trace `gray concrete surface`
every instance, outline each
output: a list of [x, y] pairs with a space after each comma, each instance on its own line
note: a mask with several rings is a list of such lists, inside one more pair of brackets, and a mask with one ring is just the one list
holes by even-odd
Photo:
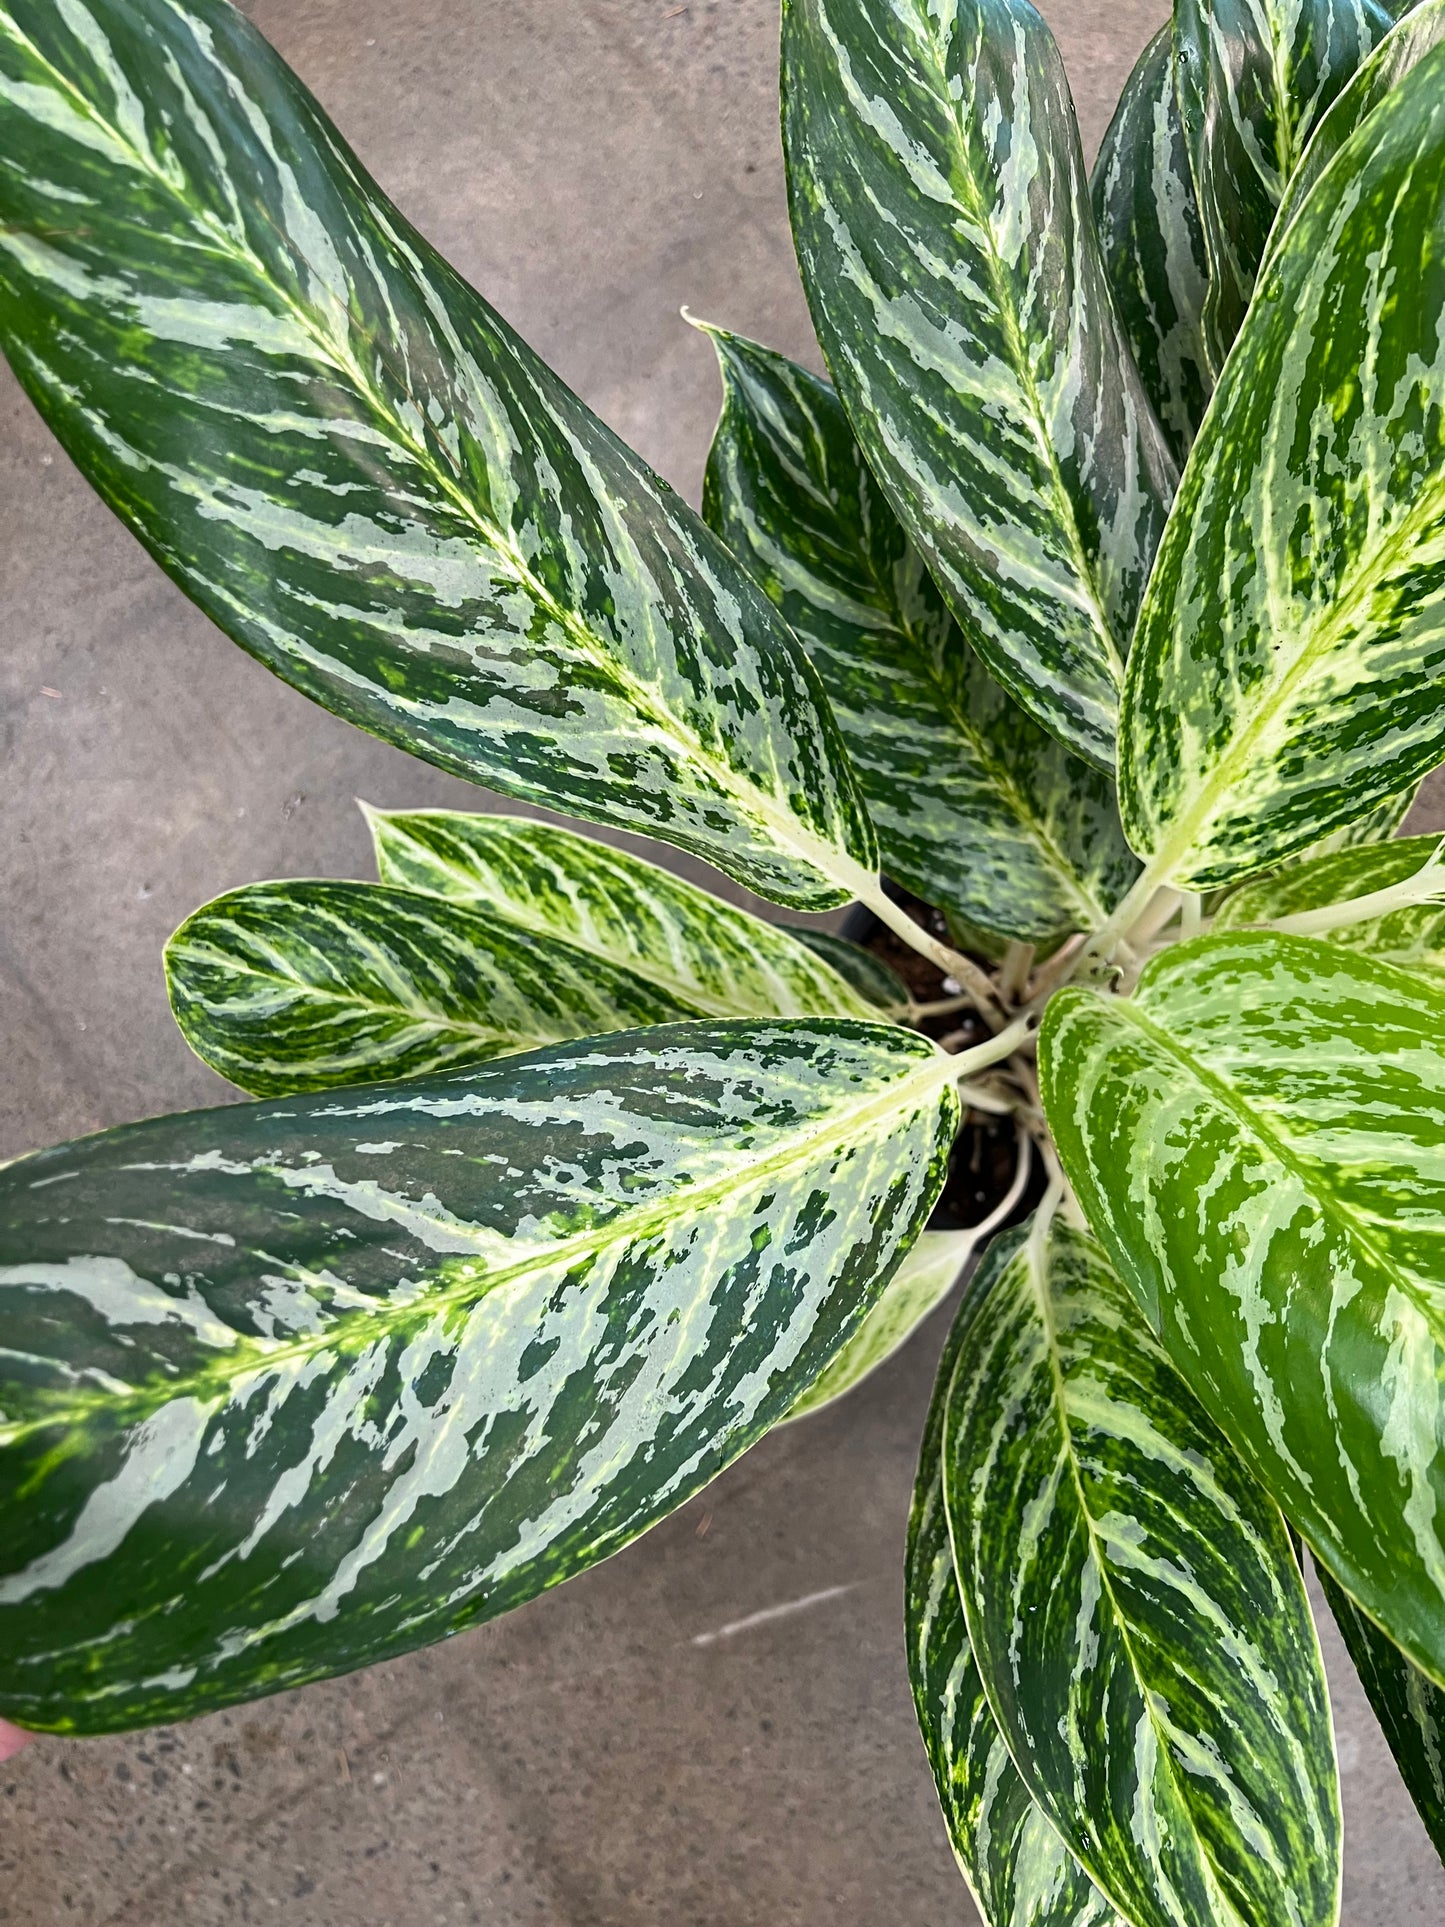
[[[499, 1624], [388, 1667], [173, 1730], [83, 1745], [44, 1741], [0, 1771], [0, 1921], [7, 1927], [192, 1927], [285, 1920], [301, 1927], [514, 1927], [937, 1927], [974, 1918], [946, 1848], [909, 1705], [900, 1647], [899, 1554], [917, 1436], [941, 1326], [936, 1325], [845, 1407], [772, 1437], [688, 1509], [607, 1566]], [[168, 1018], [157, 959], [164, 938], [184, 913], [222, 889], [267, 875], [366, 874], [358, 794], [385, 805], [477, 804], [478, 794], [335, 722], [272, 679], [207, 626], [91, 496], [7, 377], [0, 384], [0, 699], [7, 834], [0, 848], [0, 953], [9, 1065], [0, 1099], [0, 1156], [127, 1118], [224, 1099], [225, 1088], [190, 1058]], [[252, 10], [410, 215], [617, 428], [694, 500], [717, 399], [708, 348], [676, 318], [681, 304], [806, 357], [814, 353], [787, 237], [776, 131], [774, 0], [256, 0]], [[1347, 1927], [1425, 1927], [1445, 1914], [1445, 1883], [1327, 1625], [1348, 1813]], [[1055, 0], [1051, 7], [1092, 146], [1130, 60], [1162, 13], [1155, 0]], [[824, 1595], [812, 1604], [699, 1645], [699, 1638], [765, 1609]]]

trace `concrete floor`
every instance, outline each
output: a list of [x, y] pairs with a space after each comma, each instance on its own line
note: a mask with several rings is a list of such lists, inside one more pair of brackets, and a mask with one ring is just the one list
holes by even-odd
[[[615, 1561], [499, 1624], [399, 1663], [175, 1730], [82, 1745], [43, 1741], [0, 1770], [0, 1920], [8, 1927], [193, 1927], [284, 1920], [306, 1927], [427, 1927], [435, 1921], [547, 1927], [936, 1927], [974, 1917], [947, 1850], [911, 1713], [900, 1649], [899, 1552], [919, 1426], [941, 1328], [938, 1323], [846, 1406], [770, 1438], [698, 1501]], [[159, 969], [160, 944], [183, 914], [223, 888], [270, 875], [366, 874], [365, 836], [351, 801], [477, 806], [478, 794], [331, 720], [245, 658], [194, 612], [85, 489], [7, 376], [0, 383], [0, 720], [7, 777], [0, 868], [0, 965], [9, 1059], [0, 1105], [0, 1156], [125, 1119], [224, 1098], [227, 1089], [189, 1056], [168, 1016]], [[252, 10], [405, 209], [612, 424], [694, 500], [718, 398], [709, 349], [676, 318], [681, 304], [806, 358], [815, 352], [789, 249], [776, 128], [774, 0], [256, 0]], [[1445, 1881], [1328, 1626], [1349, 1820], [1346, 1927], [1425, 1927], [1445, 1914]], [[1055, 0], [1047, 6], [1074, 78], [1086, 144], [1096, 144], [1127, 65], [1162, 14], [1155, 0]], [[699, 1638], [771, 1606], [823, 1594], [812, 1606], [708, 1642]]]

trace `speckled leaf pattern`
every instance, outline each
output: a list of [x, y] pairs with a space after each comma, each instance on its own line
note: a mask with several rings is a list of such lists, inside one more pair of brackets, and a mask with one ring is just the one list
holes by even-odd
[[883, 869], [929, 903], [1007, 938], [1038, 942], [1099, 925], [1137, 873], [1137, 861], [1123, 839], [1111, 779], [1071, 754], [1012, 701], [969, 648], [866, 463], [834, 389], [782, 355], [709, 327], [721, 361], [725, 402], [707, 466], [704, 516], [757, 577], [807, 650], [828, 694], [878, 834]]
[[1171, 947], [1148, 966], [1128, 1001], [1070, 988], [1054, 998], [1044, 1023], [1039, 1057], [1045, 1105], [1061, 1160], [1090, 1221], [1193, 1389], [1334, 1576], [1425, 1670], [1445, 1681], [1445, 1553], [1439, 1522], [1445, 1474], [1445, 987], [1319, 940], [1241, 931]]
[[1317, 1568], [1330, 1608], [1407, 1789], [1437, 1852], [1445, 1860], [1445, 1691], [1432, 1682], [1358, 1608], [1324, 1569]]
[[1176, 474], [1113, 310], [1091, 209], [1073, 109], [1059, 54], [1039, 14], [1019, 0], [785, 0], [783, 15], [784, 133], [795, 244], [822, 348], [864, 453], [982, 660], [1035, 719], [1100, 768], [1113, 768], [1121, 668]]
[[1116, 307], [1146, 391], [1177, 460], [1183, 461], [1194, 439], [1219, 370], [1206, 345], [1202, 323], [1209, 276], [1203, 236], [1175, 88], [1171, 30], [1167, 25], [1152, 39], [1129, 77], [1091, 175], [1093, 204], [1104, 261]]
[[[1399, 884], [1419, 872], [1438, 847], [1439, 838], [1426, 835], [1349, 849], [1244, 885], [1222, 908], [1215, 922], [1216, 930], [1236, 929], [1359, 898]], [[1381, 962], [1428, 974], [1445, 987], [1445, 904], [1418, 903], [1340, 926], [1326, 933], [1328, 940]]]
[[1161, 880], [1204, 890], [1264, 868], [1305, 847], [1415, 782], [1440, 760], [1445, 740], [1445, 328], [1445, 47], [1423, 59], [1337, 154], [1294, 221], [1236, 345], [1187, 468], [1142, 611], [1124, 699], [1120, 774], [1125, 826], [1134, 847], [1153, 860]]
[[0, 1173], [0, 1505], [0, 1715], [43, 1729], [92, 1733], [175, 1719], [373, 1662], [495, 1616], [606, 1557], [688, 1498], [789, 1410], [865, 1318], [932, 1208], [958, 1117], [951, 1062], [897, 1027], [801, 1019], [666, 1027], [566, 1045], [478, 1070], [135, 1124], [21, 1160]]
[[1095, 1243], [1044, 1210], [995, 1259], [967, 1297], [944, 1425], [944, 1496], [969, 1637], [988, 1700], [1024, 1782], [1095, 1883], [1136, 1927], [1239, 1927], [1239, 1922], [1333, 1924], [1339, 1912], [1341, 1821], [1326, 1681], [1302, 1580], [1280, 1512], [1249, 1476], [1141, 1323], [1137, 1307]]
[[814, 676], [771, 607], [696, 516], [593, 415], [393, 209], [286, 66], [227, 0], [9, 0], [0, 17], [0, 338], [22, 383], [89, 480], [198, 604], [248, 651], [324, 706], [455, 774], [693, 849], [777, 901], [818, 909], [847, 900], [874, 859], [871, 829]]
[[304, 881], [259, 884], [230, 892], [192, 914], [166, 945], [166, 972], [172, 1007], [188, 1045], [218, 1073], [256, 1096], [271, 1096], [439, 1072], [572, 1039], [705, 1015], [648, 977], [496, 915], [409, 891], [350, 882]]
[[602, 965], [640, 974], [694, 1011], [722, 1016], [878, 1015], [875, 1004], [847, 982], [828, 960], [774, 925], [724, 902], [642, 858], [558, 827], [523, 818], [442, 811], [368, 812], [381, 882], [487, 909], [540, 938], [560, 939]]
[[1390, 15], [1374, 0], [1176, 0], [1173, 29], [1176, 86], [1209, 270], [1203, 320], [1211, 362], [1217, 370], [1238, 334], [1280, 202], [1316, 125], [1390, 24]]
[[[1114, 1910], [1089, 1880], [1026, 1789], [990, 1710], [972, 1653], [958, 1590], [944, 1504], [942, 1457], [944, 1405], [968, 1312], [966, 1306], [955, 1322], [944, 1351], [927, 1420], [910, 1516], [905, 1572], [907, 1654], [915, 1707], [953, 1849], [986, 1927], [1121, 1927]], [[1006, 1233], [987, 1251], [971, 1290], [987, 1289], [987, 1277], [1017, 1249], [1017, 1234]]]
[[1445, 38], [1445, 0], [1422, 0], [1395, 25], [1351, 78], [1317, 126], [1283, 196], [1265, 253], [1264, 272], [1317, 178], [1356, 129], [1418, 62]]

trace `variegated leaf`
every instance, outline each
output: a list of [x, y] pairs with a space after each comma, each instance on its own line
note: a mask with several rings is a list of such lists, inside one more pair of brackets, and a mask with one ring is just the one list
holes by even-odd
[[878, 1015], [874, 1001], [850, 985], [828, 959], [778, 927], [735, 907], [641, 858], [556, 826], [522, 818], [441, 811], [387, 813], [367, 810], [381, 882], [487, 909], [541, 939], [560, 939], [606, 966], [641, 975], [694, 1011], [723, 1016]]
[[1445, 0], [1422, 0], [1399, 20], [1355, 73], [1318, 124], [1284, 194], [1271, 232], [1262, 270], [1267, 273], [1268, 265], [1318, 176], [1363, 121], [1411, 69], [1445, 37]]
[[850, 1391], [890, 1358], [945, 1298], [961, 1274], [978, 1241], [969, 1230], [924, 1232], [893, 1276], [871, 1313], [826, 1371], [799, 1401], [788, 1417], [797, 1419], [829, 1405]]
[[1445, 1691], [1426, 1677], [1347, 1596], [1326, 1570], [1317, 1567], [1331, 1610], [1404, 1782], [1437, 1852], [1445, 1860]]
[[957, 1120], [956, 1061], [892, 1026], [807, 1020], [683, 1025], [570, 1044], [480, 1070], [135, 1124], [24, 1159], [0, 1173], [0, 1714], [39, 1729], [94, 1733], [178, 1718], [370, 1663], [496, 1616], [607, 1556], [689, 1497], [788, 1411], [863, 1321], [932, 1208]]
[[1129, 1000], [1068, 988], [1052, 1000], [1039, 1045], [1044, 1103], [1062, 1162], [1093, 1226], [1188, 1382], [1324, 1563], [1421, 1667], [1445, 1682], [1445, 1289], [1445, 986], [1320, 940], [1239, 931], [1172, 947], [1152, 961]]
[[[1424, 836], [1355, 847], [1247, 884], [1229, 898], [1215, 921], [1216, 930], [1246, 928], [1376, 895], [1380, 891], [1397, 892], [1428, 865], [1439, 847], [1438, 837]], [[1424, 901], [1394, 907], [1382, 900], [1374, 913], [1320, 931], [1328, 940], [1385, 963], [1428, 974], [1445, 986], [1445, 903]], [[1445, 895], [1445, 873], [1434, 878], [1439, 894]]]
[[172, 1009], [190, 1047], [221, 1075], [259, 1097], [441, 1072], [562, 1041], [709, 1015], [643, 974], [492, 913], [403, 890], [359, 883], [310, 881], [259, 884], [229, 892], [191, 915], [166, 945], [166, 969]]
[[911, 1001], [909, 988], [900, 975], [876, 955], [859, 944], [833, 933], [807, 926], [789, 926], [788, 933], [793, 939], [827, 963], [870, 1007], [871, 1015], [880, 1011], [890, 1014], [899, 1014]]
[[796, 1405], [789, 1418], [804, 1417], [851, 1391], [893, 1355], [940, 1304], [957, 1282], [972, 1258], [1014, 1211], [1025, 1189], [1033, 1162], [1028, 1138], [1020, 1133], [1015, 1174], [1003, 1197], [981, 1222], [964, 1228], [925, 1232], [902, 1263], [872, 1311], [836, 1359]]
[[929, 903], [1004, 937], [1040, 943], [1099, 926], [1133, 879], [1139, 865], [1123, 838], [1111, 779], [1074, 757], [1012, 702], [968, 647], [865, 461], [832, 387], [779, 354], [709, 326], [722, 368], [725, 403], [708, 462], [703, 514], [779, 606], [820, 674], [859, 778], [889, 875]]
[[[945, 1402], [968, 1313], [967, 1306], [956, 1321], [944, 1351], [927, 1420], [910, 1515], [905, 1573], [907, 1655], [916, 1711], [953, 1849], [986, 1927], [1121, 1927], [1114, 1910], [1090, 1881], [1026, 1789], [990, 1710], [972, 1653], [957, 1585], [944, 1502], [942, 1454]], [[1004, 1234], [986, 1254], [972, 1290], [986, 1289], [986, 1277], [1017, 1248], [1015, 1234]]]
[[1116, 307], [1147, 394], [1181, 464], [1195, 437], [1219, 369], [1210, 357], [1202, 325], [1209, 270], [1175, 88], [1171, 29], [1167, 25], [1151, 40], [1129, 78], [1103, 142], [1092, 176], [1093, 205], [1105, 264]]
[[228, 0], [9, 0], [0, 14], [0, 338], [20, 379], [82, 471], [184, 589], [243, 647], [327, 708], [449, 770], [515, 795], [652, 835], [701, 854], [778, 901], [813, 910], [848, 900], [874, 865], [872, 832], [814, 675], [770, 605], [697, 517], [609, 432], [394, 210], [287, 67]]
[[1175, 481], [1174, 466], [1111, 305], [1064, 68], [1047, 28], [1027, 0], [961, 0], [942, 9], [913, 0], [785, 0], [783, 18], [784, 132], [795, 243], [823, 350], [865, 455], [984, 663], [1036, 720], [1101, 769], [1113, 768], [1118, 692], [1136, 611]]
[[1238, 334], [1280, 202], [1318, 122], [1391, 23], [1379, 0], [1176, 0], [1173, 29], [1176, 87], [1209, 270], [1203, 325], [1211, 363], [1218, 370]]
[[1125, 691], [1120, 767], [1125, 829], [1160, 881], [1203, 890], [1272, 865], [1394, 796], [1439, 761], [1445, 740], [1445, 202], [1445, 47], [1423, 59], [1336, 154], [1292, 224], [1236, 345], [1188, 464], [1142, 612]]
[[1241, 1921], [1327, 1927], [1338, 1918], [1341, 1823], [1328, 1692], [1303, 1583], [1280, 1513], [1239, 1463], [1139, 1319], [1138, 1309], [1092, 1239], [1063, 1225], [1045, 1205], [1022, 1233], [998, 1248], [964, 1304], [958, 1358], [946, 1403], [943, 1455], [945, 1502], [968, 1633], [986, 1695], [1024, 1783], [1098, 1887], [1136, 1927], [1238, 1927]]

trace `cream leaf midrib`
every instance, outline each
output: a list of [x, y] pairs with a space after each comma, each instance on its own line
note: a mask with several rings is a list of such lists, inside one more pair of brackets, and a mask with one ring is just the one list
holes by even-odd
[[1116, 1595], [1108, 1561], [1099, 1541], [1069, 1423], [1068, 1394], [1060, 1358], [1056, 1326], [1049, 1297], [1047, 1241], [1049, 1229], [1041, 1206], [1034, 1228], [1020, 1254], [1028, 1274], [1043, 1330], [1061, 1443], [1093, 1560], [1113, 1620], [1156, 1739], [1158, 1756], [1164, 1763], [1178, 1806], [1188, 1819], [1199, 1861], [1214, 1891], [1211, 1898], [1222, 1904], [1233, 1927], [1246, 1927], [1223, 1888], [1218, 1867], [1195, 1818], [1192, 1804], [1187, 1796], [1167, 1726], [1161, 1722], [1154, 1695], [1141, 1670], [1127, 1621]]
[[[571, 637], [581, 653], [615, 679], [644, 720], [665, 737], [682, 738], [724, 796], [745, 785], [759, 816], [778, 840], [845, 888], [854, 889], [855, 877], [870, 874], [850, 859], [839, 867], [840, 852], [807, 830], [791, 813], [781, 809], [766, 789], [716, 755], [684, 718], [658, 706], [657, 692], [637, 678], [619, 654], [611, 653], [585, 622], [559, 602], [524, 561], [510, 532], [488, 522], [459, 481], [439, 462], [431, 442], [411, 436], [344, 342], [336, 340], [318, 315], [267, 280], [258, 263], [208, 211], [193, 204], [144, 149], [136, 147], [48, 60], [9, 16], [0, 23], [86, 116], [104, 127], [112, 140], [133, 155], [142, 170], [211, 234], [213, 247], [268, 291], [277, 294], [315, 344], [322, 359], [351, 381], [384, 425], [390, 438], [411, 454], [467, 522], [477, 530], [539, 607]], [[384, 344], [367, 335], [379, 358], [391, 366], [399, 391], [411, 396], [410, 383], [397, 373]], [[270, 209], [258, 203], [259, 213], [289, 251], [291, 238], [275, 224]]]
[[[1122, 684], [1124, 659], [1103, 606], [1097, 578], [1085, 552], [1074, 506], [1065, 484], [1045, 418], [1032, 366], [1024, 349], [1024, 336], [999, 256], [993, 223], [986, 213], [948, 81], [947, 63], [932, 16], [917, 36], [927, 50], [933, 70], [934, 92], [943, 109], [954, 159], [953, 179], [980, 232], [986, 237], [985, 257], [992, 289], [1012, 353], [1013, 366], [1027, 397], [1029, 425], [1050, 478], [1069, 550], [1080, 580], [1086, 585], [1093, 625], [1105, 649], [1105, 666], [1116, 693]], [[1020, 84], [1026, 84], [1026, 75], [1019, 74]]]
[[[612, 1247], [638, 1243], [679, 1220], [696, 1220], [712, 1205], [778, 1179], [867, 1134], [872, 1126], [942, 1091], [956, 1077], [955, 1061], [941, 1053], [920, 1061], [912, 1072], [854, 1107], [831, 1109], [809, 1129], [793, 1134], [784, 1146], [745, 1165], [732, 1165], [704, 1184], [679, 1188], [635, 1211], [622, 1210], [596, 1229], [562, 1238], [480, 1278], [438, 1289], [398, 1307], [379, 1300], [364, 1311], [346, 1311], [325, 1331], [276, 1342], [238, 1332], [227, 1361], [241, 1351], [246, 1362], [230, 1372], [219, 1359], [214, 1367], [166, 1380], [150, 1379], [126, 1396], [64, 1394], [34, 1417], [0, 1426], [0, 1450], [70, 1422], [80, 1426], [89, 1412], [102, 1410], [112, 1422], [125, 1412], [139, 1414], [187, 1395], [206, 1403], [208, 1386], [216, 1385], [211, 1402], [230, 1397], [235, 1386], [299, 1360], [345, 1349], [346, 1330], [356, 1326], [368, 1345], [393, 1331], [470, 1309], [495, 1292], [539, 1274], [565, 1273]], [[291, 1270], [287, 1262], [251, 1252], [257, 1259]], [[255, 1176], [268, 1177], [276, 1167], [252, 1166]]]
[[[1423, 527], [1439, 515], [1441, 487], [1437, 473], [1387, 534], [1374, 545], [1361, 549], [1353, 566], [1346, 572], [1344, 587], [1317, 619], [1294, 622], [1288, 631], [1299, 639], [1287, 667], [1271, 683], [1267, 700], [1254, 703], [1253, 710], [1213, 769], [1192, 807], [1173, 819], [1148, 867], [1162, 881], [1168, 879], [1232, 793], [1236, 784], [1256, 767], [1254, 753], [1291, 702], [1299, 686], [1328, 654], [1340, 630], [1346, 630], [1383, 579], [1397, 573], [1401, 562], [1422, 537]], [[1170, 626], [1171, 642], [1180, 635], [1177, 618]], [[1272, 511], [1272, 498], [1267, 495], [1261, 506], [1266, 515]]]

